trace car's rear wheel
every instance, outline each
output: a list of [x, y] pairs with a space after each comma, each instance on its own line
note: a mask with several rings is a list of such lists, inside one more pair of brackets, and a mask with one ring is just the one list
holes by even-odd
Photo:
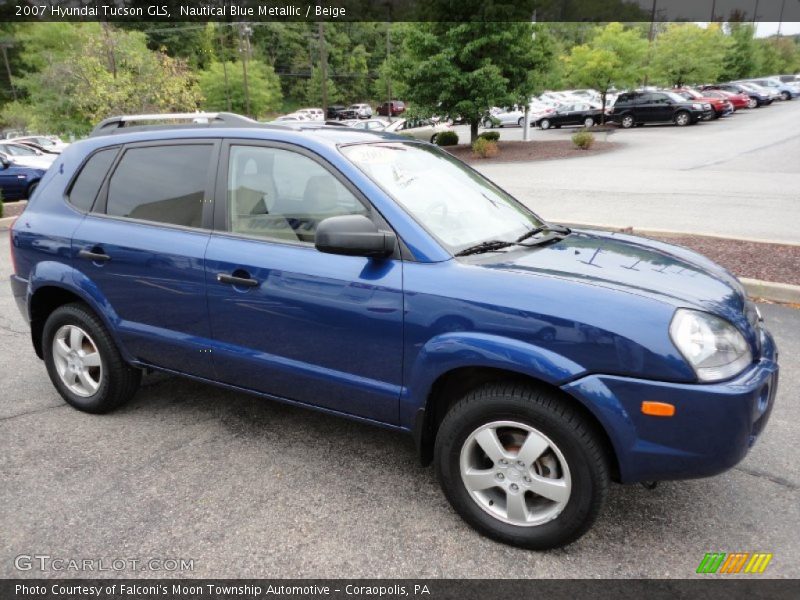
[[679, 111], [674, 118], [674, 122], [676, 126], [684, 126], [689, 125], [691, 121], [691, 117], [689, 113], [685, 111]]
[[636, 124], [633, 115], [624, 115], [621, 120], [621, 126], [626, 129], [633, 127]]
[[550, 128], [552, 122], [548, 119], [542, 119], [539, 124], [539, 126], [542, 130], [546, 130]]
[[122, 405], [136, 393], [141, 379], [141, 371], [126, 364], [115, 345], [112, 338], [99, 318], [80, 302], [62, 306], [53, 311], [46, 321], [43, 331], [42, 345], [46, 367], [51, 380], [65, 401], [77, 409], [92, 413], [105, 413]]
[[435, 144], [438, 136], [438, 132], [437, 134], [432, 135], [430, 139], [430, 143]]
[[785, 101], [791, 100], [791, 94], [787, 91], [782, 91], [781, 94], [782, 99]]
[[38, 181], [31, 183], [28, 187], [26, 191], [26, 198], [29, 199], [31, 198], [39, 183]]
[[594, 118], [590, 117], [587, 117], [584, 121], [584, 126], [587, 128], [593, 127], [595, 123]]
[[607, 492], [609, 477], [606, 457], [592, 427], [555, 391], [511, 384], [488, 386], [472, 391], [448, 411], [437, 434], [435, 449], [436, 470], [445, 494], [453, 507], [470, 525], [485, 535], [505, 543], [531, 549], [543, 550], [565, 545], [577, 539], [587, 531], [599, 513]]
[[523, 127], [524, 125], [524, 117], [522, 117], [518, 119], [518, 125], [519, 127]]

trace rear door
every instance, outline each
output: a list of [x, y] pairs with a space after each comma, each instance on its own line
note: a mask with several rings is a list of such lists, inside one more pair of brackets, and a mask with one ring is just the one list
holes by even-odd
[[[192, 140], [131, 144], [120, 149], [95, 201], [86, 198], [74, 200], [94, 207], [81, 222], [73, 237], [74, 266], [89, 279], [86, 291], [106, 303], [114, 316], [116, 328], [126, 348], [137, 360], [160, 367], [202, 377], [213, 377], [213, 371], [208, 351], [210, 335], [205, 290], [204, 254], [210, 237], [210, 225], [213, 213], [211, 201], [220, 140]], [[79, 189], [80, 174], [73, 187]]]
[[223, 147], [216, 198], [215, 228], [206, 255], [209, 315], [215, 344], [212, 355], [218, 379], [230, 384], [387, 423], [397, 423], [402, 369], [403, 325], [402, 264], [399, 256], [381, 260], [321, 253], [313, 247], [317, 223], [331, 215], [366, 214], [383, 228], [389, 228], [353, 185], [321, 158], [300, 148], [286, 144], [232, 140]]

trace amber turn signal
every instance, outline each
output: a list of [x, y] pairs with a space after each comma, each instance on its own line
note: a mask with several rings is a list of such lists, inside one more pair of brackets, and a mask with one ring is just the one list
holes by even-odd
[[650, 416], [669, 417], [674, 416], [676, 410], [674, 405], [668, 403], [652, 401], [643, 401], [641, 407], [642, 413]]

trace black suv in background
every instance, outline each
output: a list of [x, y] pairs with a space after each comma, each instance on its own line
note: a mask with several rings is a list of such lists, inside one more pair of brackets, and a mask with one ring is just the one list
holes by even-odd
[[615, 103], [610, 116], [611, 120], [619, 123], [624, 128], [628, 128], [649, 123], [664, 123], [671, 122], [678, 126], [684, 126], [696, 123], [705, 116], [710, 116], [713, 110], [710, 104], [706, 103], [688, 101], [684, 98], [672, 92], [666, 91], [645, 91], [641, 92], [628, 92], [620, 94]]

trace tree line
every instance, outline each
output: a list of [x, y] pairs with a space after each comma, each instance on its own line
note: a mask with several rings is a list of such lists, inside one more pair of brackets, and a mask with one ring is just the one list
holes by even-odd
[[112, 114], [174, 111], [227, 110], [265, 119], [303, 105], [322, 106], [324, 96], [328, 104], [379, 103], [391, 98], [405, 99], [415, 115], [446, 114], [463, 118], [472, 125], [473, 135], [489, 107], [526, 103], [526, 99], [547, 89], [590, 87], [600, 90], [646, 85], [672, 86], [800, 71], [800, 43], [797, 37], [756, 38], [753, 25], [745, 22], [712, 23], [705, 28], [693, 23], [452, 23], [438, 22], [389, 24], [376, 22], [330, 23], [53, 23], [0, 23], [0, 46], [6, 77], [0, 76], [0, 127], [79, 135], [85, 134], [97, 121]]

